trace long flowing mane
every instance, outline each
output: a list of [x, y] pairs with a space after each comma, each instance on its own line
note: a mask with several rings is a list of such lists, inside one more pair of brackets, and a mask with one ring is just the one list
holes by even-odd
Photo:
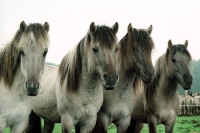
[[134, 56], [134, 48], [135, 50], [138, 46], [136, 45], [140, 45], [146, 50], [144, 51], [151, 52], [154, 46], [154, 43], [150, 35], [148, 35], [148, 34], [145, 30], [141, 29], [134, 29], [132, 33], [129, 36], [128, 32], [119, 42], [120, 48], [121, 46], [120, 51], [120, 55], [122, 58], [123, 64], [125, 64], [127, 68], [128, 69], [129, 69], [127, 65], [128, 59], [132, 59], [133, 58], [129, 58]]
[[20, 41], [24, 42], [22, 46], [20, 47], [24, 47], [26, 46], [28, 41], [31, 37], [30, 33], [33, 33], [35, 39], [38, 45], [42, 45], [44, 47], [48, 47], [49, 38], [47, 33], [41, 24], [35, 23], [27, 26], [24, 32], [21, 32], [19, 29], [16, 33], [13, 40], [9, 43], [1, 50], [0, 55], [0, 80], [3, 79], [5, 85], [11, 86], [16, 73], [16, 71], [20, 64], [20, 52], [19, 43]]
[[[99, 42], [100, 46], [102, 47], [106, 47], [111, 48], [113, 44], [113, 42], [116, 42], [116, 37], [112, 29], [106, 26], [97, 26], [97, 30], [96, 31], [93, 35], [93, 37], [92, 39], [89, 31], [86, 35], [78, 44], [73, 51], [72, 51], [64, 56], [59, 67], [60, 85], [62, 86], [66, 80], [66, 89], [69, 94], [74, 94], [78, 91], [79, 85], [79, 81], [82, 74], [82, 57], [90, 47], [90, 44], [93, 38], [93, 43], [98, 42]], [[85, 46], [87, 50], [84, 53], [84, 50]], [[88, 64], [87, 64], [87, 66], [91, 66]], [[94, 62], [90, 62], [88, 63], [93, 63]]]
[[[177, 51], [181, 52], [187, 55], [191, 58], [191, 56], [189, 52], [183, 45], [179, 44], [177, 45], [173, 45], [171, 49], [167, 49], [166, 53], [162, 55], [162, 56], [157, 59], [155, 66], [155, 75], [151, 83], [150, 84], [146, 84], [144, 88], [145, 89], [145, 93], [146, 97], [148, 102], [149, 100], [147, 99], [149, 99], [154, 96], [155, 92], [156, 92], [157, 86], [158, 85], [161, 74], [162, 71], [166, 71], [165, 67], [172, 67], [168, 65], [169, 58], [174, 55], [175, 55]], [[169, 74], [168, 76], [170, 76]]]

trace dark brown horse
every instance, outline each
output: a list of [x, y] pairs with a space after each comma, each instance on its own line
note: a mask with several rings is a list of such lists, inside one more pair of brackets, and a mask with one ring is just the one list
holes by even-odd
[[165, 124], [165, 133], [172, 133], [174, 125], [176, 118], [177, 112], [179, 108], [178, 84], [181, 84], [184, 89], [187, 90], [191, 88], [192, 82], [192, 77], [190, 73], [188, 65], [191, 59], [190, 53], [187, 49], [188, 44], [187, 40], [182, 46], [181, 44], [177, 45], [172, 44], [171, 40], [169, 40], [167, 49], [166, 53], [159, 58], [156, 63], [155, 68], [156, 72], [155, 76], [153, 80], [150, 84], [146, 85], [141, 82], [137, 87], [136, 98], [136, 104], [134, 107], [132, 114], [132, 119], [130, 127], [129, 125], [128, 133], [136, 133], [140, 132], [144, 123], [148, 123], [150, 133], [156, 133], [156, 126], [159, 124]]
[[154, 46], [153, 42], [150, 35], [152, 31], [152, 25], [147, 29], [137, 29], [133, 28], [131, 24], [129, 24], [127, 29], [127, 33], [119, 42], [120, 48], [117, 54], [117, 70], [119, 74], [120, 78], [119, 82], [114, 90], [104, 90], [104, 99], [103, 104], [98, 114], [98, 118], [97, 123], [93, 132], [96, 133], [106, 133], [108, 126], [112, 123], [116, 124], [117, 129], [117, 133], [124, 133], [129, 125], [134, 104], [129, 100], [134, 101], [135, 93], [132, 85], [134, 84], [136, 75], [140, 76], [143, 82], [148, 83], [153, 79], [154, 73], [154, 69], [152, 63], [151, 56], [151, 52]]

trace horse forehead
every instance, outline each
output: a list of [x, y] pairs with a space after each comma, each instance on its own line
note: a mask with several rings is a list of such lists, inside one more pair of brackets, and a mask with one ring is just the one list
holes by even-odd
[[147, 29], [138, 29], [138, 31], [146, 31], [147, 33]]
[[42, 43], [45, 43], [43, 42], [38, 38], [36, 41], [36, 37], [35, 37], [33, 32], [29, 32], [28, 34], [23, 36], [21, 40], [21, 44], [22, 46], [21, 47], [25, 49], [29, 49], [33, 50], [38, 49], [36, 50], [43, 49], [44, 49], [44, 46], [43, 48]]
[[96, 42], [91, 45], [98, 48], [101, 48], [103, 50], [108, 50], [108, 51], [113, 49], [114, 47], [115, 49], [115, 46], [119, 45], [115, 42], [113, 42], [109, 43], [111, 42], [106, 43], [100, 42]]
[[34, 32], [30, 32], [29, 34], [29, 38], [28, 45], [30, 45], [30, 47], [34, 48], [35, 47], [39, 44], [37, 44], [38, 40], [37, 42], [36, 39], [33, 33]]
[[178, 50], [174, 56], [179, 60], [186, 60], [190, 57], [188, 55], [179, 51]]

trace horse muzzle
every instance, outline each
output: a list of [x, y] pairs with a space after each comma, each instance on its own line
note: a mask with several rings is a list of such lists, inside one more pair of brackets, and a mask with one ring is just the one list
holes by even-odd
[[107, 90], [113, 90], [119, 81], [119, 76], [116, 74], [114, 74], [110, 76], [108, 74], [104, 74], [102, 79], [104, 88]]
[[154, 71], [150, 71], [144, 70], [142, 73], [141, 77], [143, 82], [146, 84], [150, 83], [153, 79], [154, 77]]
[[30, 82], [26, 82], [25, 85], [25, 90], [27, 94], [27, 95], [32, 96], [36, 96], [38, 93], [40, 86], [39, 82], [34, 82], [36, 83]]
[[185, 75], [184, 74], [183, 79], [180, 83], [184, 89], [185, 90], [189, 90], [191, 87], [193, 79], [191, 75], [187, 75], [189, 76]]

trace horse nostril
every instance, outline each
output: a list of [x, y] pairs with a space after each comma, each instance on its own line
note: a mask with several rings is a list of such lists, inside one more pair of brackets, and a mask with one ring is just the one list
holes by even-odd
[[144, 75], [147, 75], [148, 72], [146, 71], [144, 71]]
[[36, 89], [38, 89], [40, 85], [39, 82], [37, 82], [36, 87]]
[[28, 82], [26, 82], [25, 86], [26, 84], [26, 88], [29, 88]]
[[187, 83], [192, 83], [190, 81], [185, 78], [184, 77], [184, 82]]
[[143, 75], [148, 76], [148, 71], [145, 70], [143, 73]]
[[104, 73], [103, 78], [106, 82], [108, 79], [107, 75], [105, 74]]
[[116, 80], [120, 79], [119, 78], [119, 76], [117, 74]]

